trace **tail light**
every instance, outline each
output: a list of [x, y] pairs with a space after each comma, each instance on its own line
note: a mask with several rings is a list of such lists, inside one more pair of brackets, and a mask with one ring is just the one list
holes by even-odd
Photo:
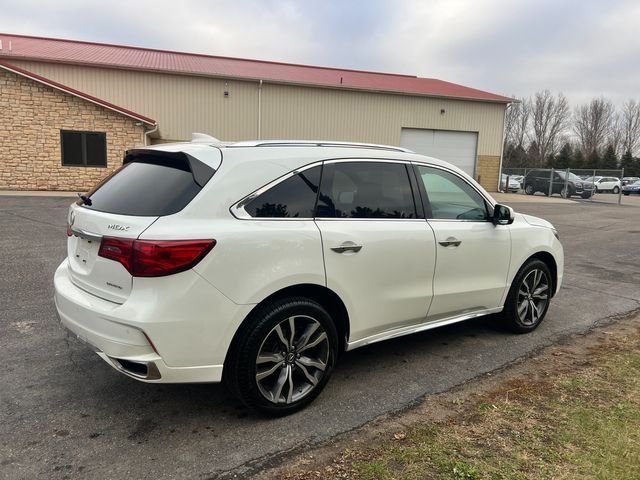
[[122, 264], [133, 277], [158, 277], [178, 273], [189, 269], [196, 265], [216, 244], [216, 240], [192, 240], [162, 241], [127, 239], [112, 237], [103, 237], [98, 254], [101, 257], [113, 260]]

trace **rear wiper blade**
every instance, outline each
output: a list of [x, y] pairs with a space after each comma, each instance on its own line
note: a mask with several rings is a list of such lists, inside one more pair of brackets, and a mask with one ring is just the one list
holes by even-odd
[[91, 199], [87, 196], [83, 194], [79, 193], [77, 193], [77, 195], [82, 201], [85, 205], [90, 206], [92, 205], [92, 203]]

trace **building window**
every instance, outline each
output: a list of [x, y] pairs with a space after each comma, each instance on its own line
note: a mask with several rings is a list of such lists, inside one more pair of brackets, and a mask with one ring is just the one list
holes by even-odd
[[107, 167], [106, 133], [102, 132], [95, 132], [75, 131], [61, 130], [61, 142], [62, 164], [64, 166], [97, 167]]

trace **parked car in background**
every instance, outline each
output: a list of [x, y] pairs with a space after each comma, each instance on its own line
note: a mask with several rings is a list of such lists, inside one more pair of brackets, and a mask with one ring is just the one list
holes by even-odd
[[616, 177], [596, 176], [594, 177], [592, 176], [585, 179], [585, 182], [589, 182], [594, 184], [596, 192], [612, 192], [616, 194], [620, 192], [621, 184], [620, 179]]
[[640, 179], [633, 183], [625, 185], [622, 188], [622, 193], [625, 195], [630, 195], [635, 194], [640, 195]]
[[[384, 340], [495, 313], [507, 328], [516, 333], [529, 333], [539, 326], [562, 282], [564, 258], [558, 233], [549, 222], [497, 203], [474, 179], [452, 164], [395, 147], [328, 142], [262, 141], [224, 144], [212, 138], [190, 143], [156, 145], [127, 151], [122, 167], [68, 208], [67, 257], [54, 274], [55, 304], [62, 324], [94, 349], [110, 366], [133, 379], [154, 383], [198, 383], [223, 381], [242, 402], [268, 415], [285, 415], [305, 407], [323, 390], [341, 353]], [[371, 364], [384, 376], [384, 365]], [[85, 374], [85, 381], [94, 381], [94, 374]]]
[[518, 182], [520, 186], [521, 189], [522, 187], [522, 182], [524, 178], [524, 175], [513, 175], [512, 178]]
[[640, 177], [623, 177], [621, 180], [622, 186], [635, 183], [636, 181], [640, 180]]
[[[583, 198], [589, 198], [596, 192], [593, 183], [584, 180], [570, 172], [567, 179], [567, 172], [561, 170], [553, 171], [553, 181], [551, 190], [551, 194], [559, 194], [564, 198], [569, 198], [573, 196], [580, 196]], [[535, 169], [528, 172], [523, 181], [522, 187], [529, 196], [539, 192], [549, 195], [550, 190], [551, 170]]]
[[[501, 184], [500, 188], [502, 191], [506, 191], [514, 193], [519, 191], [521, 187], [520, 183], [513, 177], [509, 176], [505, 174], [502, 174], [501, 179]], [[508, 186], [506, 185], [508, 181]]]

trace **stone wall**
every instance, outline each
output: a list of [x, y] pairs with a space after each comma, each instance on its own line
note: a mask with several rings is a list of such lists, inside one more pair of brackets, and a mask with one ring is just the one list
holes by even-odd
[[[0, 70], [0, 189], [11, 190], [39, 190], [86, 191], [121, 165], [124, 151], [143, 144], [143, 125], [136, 125], [137, 121], [116, 112], [18, 75]], [[62, 166], [60, 138], [60, 129], [69, 130], [106, 132], [107, 152], [107, 168]]]
[[500, 165], [500, 156], [493, 156], [479, 155], [476, 166], [476, 180], [489, 192], [496, 192], [498, 189], [498, 181]]

